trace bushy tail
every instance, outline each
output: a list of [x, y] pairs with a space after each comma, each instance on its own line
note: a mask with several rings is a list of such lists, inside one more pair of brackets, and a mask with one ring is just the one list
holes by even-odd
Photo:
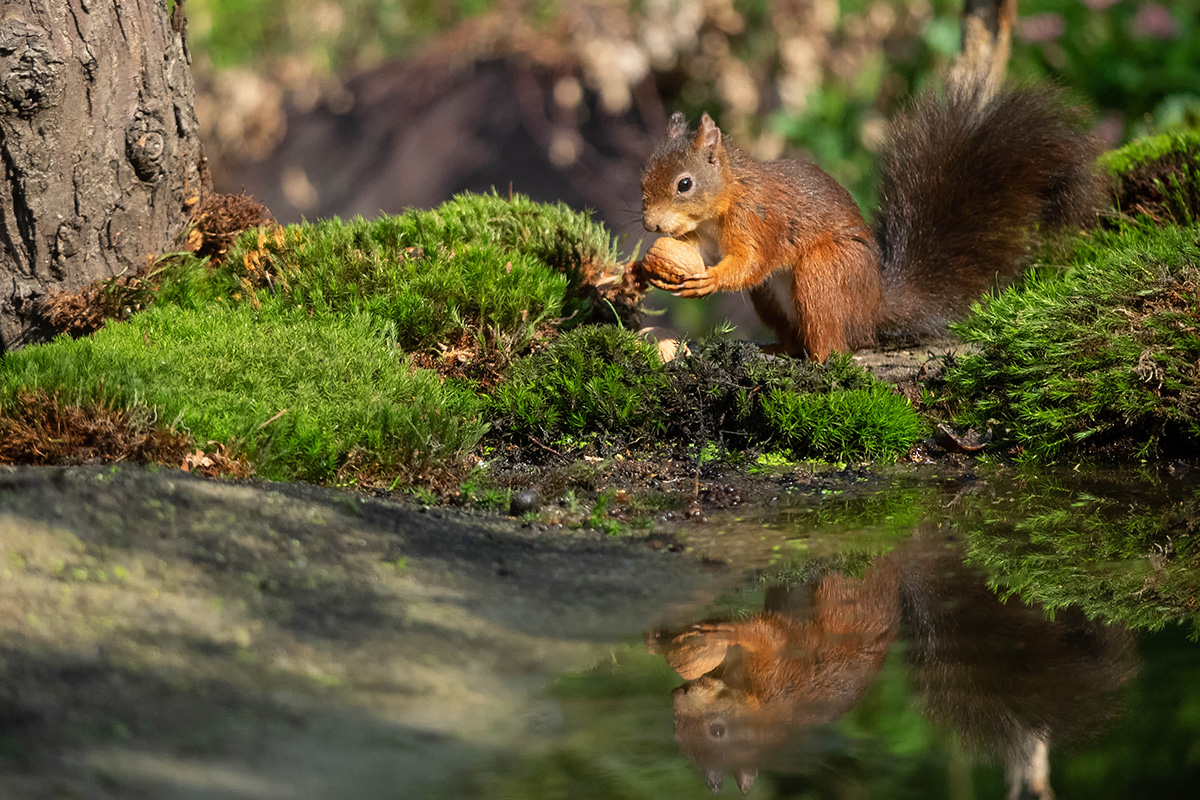
[[893, 122], [881, 167], [881, 207], [876, 231], [883, 253], [885, 318], [881, 333], [927, 333], [936, 331], [963, 314], [973, 300], [1017, 277], [1025, 264], [1037, 230], [1084, 223], [1093, 216], [1103, 195], [1103, 183], [1095, 164], [1098, 147], [1085, 130], [1082, 118], [1053, 87], [1008, 88], [986, 98], [981, 85], [951, 85], [945, 97], [926, 95]]

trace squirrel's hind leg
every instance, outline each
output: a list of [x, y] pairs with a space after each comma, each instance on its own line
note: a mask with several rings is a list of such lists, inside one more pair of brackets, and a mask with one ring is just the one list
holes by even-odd
[[[795, 306], [790, 293], [786, 286], [780, 287], [778, 278], [783, 276], [773, 276], [765, 282], [748, 290], [748, 294], [758, 317], [777, 337], [777, 343], [762, 347], [763, 352], [769, 354], [783, 354], [802, 356], [806, 351], [799, 337], [799, 331], [795, 319]], [[785, 275], [790, 280], [790, 272]]]

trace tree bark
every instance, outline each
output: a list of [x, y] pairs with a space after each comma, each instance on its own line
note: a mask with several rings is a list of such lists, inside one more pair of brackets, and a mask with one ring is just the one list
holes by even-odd
[[54, 291], [74, 291], [97, 279], [139, 270], [151, 257], [171, 250], [207, 180], [194, 110], [194, 90], [189, 68], [181, 7], [169, 16], [166, 0], [4, 0], [0, 17], [0, 155], [4, 174], [0, 186], [0, 353], [43, 338], [47, 332], [39, 313], [39, 302]]

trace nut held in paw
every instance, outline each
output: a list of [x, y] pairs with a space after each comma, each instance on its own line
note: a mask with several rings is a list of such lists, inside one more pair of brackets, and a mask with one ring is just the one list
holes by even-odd
[[685, 278], [704, 273], [706, 268], [700, 255], [695, 246], [679, 240], [664, 237], [657, 240], [642, 260], [643, 268], [649, 277], [666, 284], [676, 284]]

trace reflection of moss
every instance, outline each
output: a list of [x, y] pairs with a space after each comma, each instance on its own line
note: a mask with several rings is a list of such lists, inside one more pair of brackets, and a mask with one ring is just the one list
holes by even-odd
[[909, 486], [893, 483], [883, 490], [863, 492], [856, 491], [843, 496], [825, 495], [820, 501], [787, 511], [782, 522], [796, 531], [813, 531], [812, 535], [824, 537], [837, 536], [839, 545], [854, 545], [863, 541], [862, 532], [868, 532], [870, 541], [881, 539], [889, 542], [896, 538], [905, 536], [928, 515], [930, 499], [935, 495], [932, 487], [919, 485]]
[[993, 576], [992, 583], [1008, 595], [1014, 594], [1051, 610], [1076, 605], [1090, 616], [1099, 616], [1134, 627], [1155, 629], [1185, 619], [1200, 633], [1200, 491], [1193, 487], [1185, 497], [1172, 503], [1163, 499], [1164, 490], [1142, 493], [1131, 490], [1088, 493], [1073, 485], [1039, 479], [1016, 498], [998, 505], [993, 498], [967, 508], [977, 508], [985, 524], [967, 527], [969, 561], [985, 568]]

